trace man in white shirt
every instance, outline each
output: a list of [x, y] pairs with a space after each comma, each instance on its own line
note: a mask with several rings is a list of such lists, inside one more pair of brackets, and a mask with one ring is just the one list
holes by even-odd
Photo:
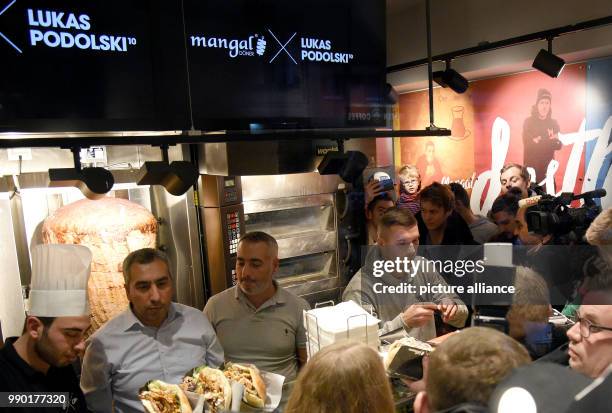
[[94, 412], [111, 412], [114, 404], [114, 411], [122, 413], [143, 411], [137, 392], [148, 380], [158, 379], [171, 383], [178, 383], [189, 369], [204, 364], [217, 367], [224, 361], [223, 350], [209, 321], [201, 311], [171, 301], [174, 291], [167, 257], [162, 252], [149, 248], [131, 252], [124, 261], [123, 266], [127, 295], [131, 305], [128, 309], [108, 322], [92, 336], [84, 358], [81, 380], [81, 386], [89, 408]]

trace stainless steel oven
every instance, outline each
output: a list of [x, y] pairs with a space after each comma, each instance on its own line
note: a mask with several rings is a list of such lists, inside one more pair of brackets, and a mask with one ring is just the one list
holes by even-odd
[[[280, 268], [276, 276], [279, 283], [289, 290], [313, 303], [325, 299], [337, 299], [343, 286], [340, 276], [338, 250], [338, 218], [336, 208], [336, 194], [340, 181], [337, 176], [323, 176], [313, 172], [296, 174], [229, 177], [206, 175], [202, 177], [203, 212], [208, 258], [209, 275], [213, 294], [236, 283], [234, 270], [237, 239], [246, 232], [263, 231], [275, 237], [279, 245]], [[239, 188], [239, 194], [229, 197], [223, 193], [228, 188]]]

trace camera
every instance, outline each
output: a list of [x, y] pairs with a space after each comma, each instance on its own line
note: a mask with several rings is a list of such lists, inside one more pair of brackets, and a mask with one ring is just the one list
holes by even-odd
[[378, 181], [384, 191], [389, 191], [394, 190], [394, 183], [390, 176], [385, 172], [380, 171], [375, 173], [374, 173], [371, 179]]
[[[594, 199], [604, 197], [607, 192], [603, 189], [598, 189], [577, 195], [570, 193], [563, 193], [559, 196], [555, 197], [550, 195], [542, 195], [537, 204], [527, 209], [526, 216], [526, 220], [529, 231], [541, 235], [551, 235], [558, 239], [566, 238], [571, 241], [581, 241], [590, 224], [601, 211], [601, 207], [594, 202]], [[579, 208], [570, 208], [571, 201], [584, 199], [584, 205]]]

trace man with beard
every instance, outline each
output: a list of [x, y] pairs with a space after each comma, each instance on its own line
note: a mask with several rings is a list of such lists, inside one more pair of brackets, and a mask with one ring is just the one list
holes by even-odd
[[151, 248], [144, 248], [130, 253], [123, 261], [123, 271], [126, 292], [131, 306], [109, 321], [89, 339], [89, 345], [85, 354], [81, 378], [81, 386], [90, 410], [103, 413], [109, 412], [124, 413], [143, 412], [143, 407], [138, 397], [139, 389], [150, 380], [158, 379], [168, 383], [179, 383], [187, 371], [194, 367], [204, 364], [217, 368], [223, 361], [223, 351], [212, 327], [201, 311], [172, 301], [174, 290], [168, 257], [162, 252]]
[[[29, 299], [30, 307], [22, 336], [9, 338], [0, 350], [0, 391], [13, 393], [20, 392], [34, 392], [40, 394], [48, 394], [52, 392], [69, 393], [61, 407], [36, 407], [36, 412], [87, 412], [86, 405], [73, 364], [85, 349], [84, 333], [90, 327], [89, 312], [89, 304], [87, 300], [87, 281], [90, 274], [91, 253], [86, 247], [75, 245], [40, 245], [32, 248], [32, 279]], [[10, 408], [14, 413], [31, 411], [34, 406], [19, 408]]]
[[259, 369], [283, 375], [287, 382], [295, 380], [299, 366], [306, 363], [306, 337], [303, 321], [303, 311], [309, 309], [308, 303], [281, 287], [273, 278], [279, 267], [278, 244], [272, 236], [263, 232], [251, 232], [242, 236], [238, 243], [236, 265], [237, 285], [211, 297], [204, 308], [204, 312], [211, 322], [225, 351], [226, 361], [255, 364]]
[[[409, 210], [394, 208], [384, 214], [378, 227], [378, 245], [371, 248], [366, 258], [365, 265], [352, 277], [343, 294], [343, 301], [352, 300], [367, 310], [373, 310], [381, 321], [379, 336], [403, 328], [408, 335], [423, 340], [430, 340], [436, 336], [434, 317], [436, 311], [440, 313], [444, 322], [459, 328], [464, 326], [468, 313], [467, 308], [455, 293], [433, 293], [419, 294], [419, 287], [429, 285], [449, 288], [444, 279], [436, 272], [430, 269], [426, 259], [416, 256], [416, 248], [419, 243], [419, 231], [416, 219]], [[409, 268], [417, 271], [385, 271], [382, 275], [373, 273], [380, 263], [399, 260], [404, 261], [404, 257], [409, 262], [415, 263]], [[418, 293], [381, 293], [379, 286], [400, 286], [405, 283], [415, 286]]]

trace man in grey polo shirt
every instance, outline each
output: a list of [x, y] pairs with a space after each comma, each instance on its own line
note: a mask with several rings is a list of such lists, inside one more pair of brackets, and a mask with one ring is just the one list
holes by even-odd
[[83, 362], [81, 385], [89, 409], [94, 412], [111, 412], [122, 413], [143, 412], [143, 407], [138, 397], [139, 388], [149, 380], [158, 379], [170, 383], [178, 383], [189, 369], [204, 364], [217, 367], [223, 362], [223, 351], [211, 325], [201, 311], [172, 301], [174, 290], [167, 258], [162, 252], [149, 248], [131, 252], [123, 262], [123, 270], [130, 307], [109, 321], [91, 337]]
[[277, 242], [273, 237], [263, 232], [252, 232], [246, 234], [240, 239], [237, 250], [236, 272], [238, 284], [210, 298], [203, 311], [212, 324], [224, 349], [226, 361], [255, 364], [259, 369], [283, 375], [288, 383], [296, 378], [298, 367], [306, 362], [306, 339], [302, 312], [309, 309], [308, 302], [285, 290], [272, 279], [279, 266]]
[[[378, 335], [384, 335], [394, 332], [401, 332], [421, 340], [426, 341], [436, 337], [434, 312], [439, 312], [444, 322], [458, 328], [464, 327], [468, 314], [468, 309], [458, 296], [453, 293], [440, 292], [420, 294], [414, 293], [383, 293], [377, 284], [396, 287], [409, 284], [417, 289], [427, 285], [448, 286], [445, 280], [435, 271], [428, 269], [425, 258], [416, 256], [416, 248], [419, 243], [419, 232], [416, 219], [408, 209], [393, 208], [384, 214], [378, 227], [378, 244], [371, 248], [365, 259], [365, 265], [352, 277], [343, 294], [343, 301], [352, 300], [367, 310], [373, 310], [381, 321]], [[394, 269], [379, 276], [374, 275], [375, 262], [393, 261], [405, 258], [418, 264], [414, 273], [398, 272]]]

